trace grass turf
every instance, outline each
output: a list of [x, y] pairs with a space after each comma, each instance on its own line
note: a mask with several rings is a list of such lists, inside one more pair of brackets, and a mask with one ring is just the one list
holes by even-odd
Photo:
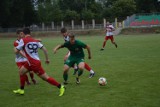
[[[74, 69], [70, 69], [69, 78], [69, 83], [66, 87], [67, 89], [65, 95], [61, 97], [58, 96], [59, 92], [58, 88], [54, 87], [43, 81], [35, 75], [36, 80], [38, 81], [38, 85], [31, 85], [25, 87], [25, 96], [14, 95], [11, 90], [19, 88], [19, 81], [18, 70], [14, 60], [13, 45], [13, 41], [16, 39], [10, 38], [11, 39], [1, 38], [0, 41], [0, 53], [0, 62], [1, 60], [0, 66], [1, 70], [0, 81], [0, 106], [3, 107], [62, 107], [159, 107], [160, 103], [160, 78], [160, 55], [160, 35], [130, 35], [126, 36], [124, 35], [116, 36], [115, 39], [118, 45], [118, 48], [115, 48], [108, 40], [104, 51], [100, 51], [104, 37], [102, 36], [79, 36], [76, 38], [91, 46], [92, 57], [91, 61], [87, 59], [87, 53], [85, 49], [86, 57], [86, 61], [92, 68], [96, 73], [95, 77], [88, 79], [89, 73], [86, 69], [81, 77], [81, 84], [76, 86], [75, 81], [75, 76], [72, 75]], [[39, 51], [40, 57], [43, 63], [43, 66], [47, 73], [52, 76], [58, 81], [63, 82], [62, 74], [63, 66], [63, 58], [67, 51], [67, 49], [63, 49], [59, 50], [57, 54], [53, 54], [52, 49], [57, 45], [63, 43], [62, 37], [52, 38], [42, 38], [43, 43], [48, 50], [49, 55], [51, 63], [48, 65], [44, 65], [44, 56], [40, 50]], [[105, 86], [99, 86], [97, 82], [100, 76], [106, 77], [108, 84]]]

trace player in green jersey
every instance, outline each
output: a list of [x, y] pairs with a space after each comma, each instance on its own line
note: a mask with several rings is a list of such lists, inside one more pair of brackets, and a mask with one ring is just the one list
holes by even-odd
[[91, 59], [91, 54], [90, 47], [84, 43], [80, 41], [75, 39], [75, 35], [72, 33], [70, 33], [69, 36], [69, 41], [68, 41], [63, 44], [59, 45], [54, 48], [54, 53], [56, 53], [58, 49], [66, 47], [70, 51], [70, 55], [66, 61], [65, 60], [64, 69], [63, 76], [64, 80], [64, 84], [65, 84], [69, 83], [67, 82], [68, 78], [68, 72], [70, 68], [71, 67], [75, 64], [77, 64], [79, 69], [78, 70], [78, 74], [76, 78], [76, 83], [78, 84], [80, 83], [80, 79], [78, 78], [82, 75], [84, 68], [84, 64], [85, 66], [84, 59], [85, 55], [84, 54], [83, 49], [87, 49], [88, 53], [88, 59]]

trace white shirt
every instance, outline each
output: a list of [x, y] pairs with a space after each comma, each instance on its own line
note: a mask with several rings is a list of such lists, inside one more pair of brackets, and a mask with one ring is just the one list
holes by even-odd
[[109, 24], [111, 25], [106, 26], [106, 36], [113, 36], [113, 32], [114, 28], [113, 25]]

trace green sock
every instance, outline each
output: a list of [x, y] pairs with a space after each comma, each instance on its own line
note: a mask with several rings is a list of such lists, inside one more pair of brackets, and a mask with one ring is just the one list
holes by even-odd
[[83, 73], [83, 71], [82, 70], [78, 70], [78, 77], [82, 75]]
[[66, 82], [68, 79], [68, 74], [67, 73], [65, 74], [64, 72], [63, 77]]

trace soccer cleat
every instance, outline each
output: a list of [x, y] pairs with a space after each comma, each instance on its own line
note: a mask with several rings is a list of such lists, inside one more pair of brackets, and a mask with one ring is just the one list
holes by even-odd
[[89, 78], [92, 78], [95, 74], [96, 73], [90, 73]]
[[24, 90], [20, 89], [16, 90], [14, 90], [12, 91], [16, 94], [24, 95]]
[[118, 46], [116, 43], [115, 45], [116, 49]]
[[63, 96], [63, 95], [65, 91], [65, 88], [62, 84], [60, 88], [60, 92], [59, 96]]
[[100, 51], [103, 51], [104, 49], [105, 48], [101, 48]]
[[78, 70], [78, 68], [76, 69], [74, 69], [74, 71], [73, 75], [77, 75], [76, 74]]
[[80, 80], [77, 76], [76, 79], [76, 84], [80, 84]]

